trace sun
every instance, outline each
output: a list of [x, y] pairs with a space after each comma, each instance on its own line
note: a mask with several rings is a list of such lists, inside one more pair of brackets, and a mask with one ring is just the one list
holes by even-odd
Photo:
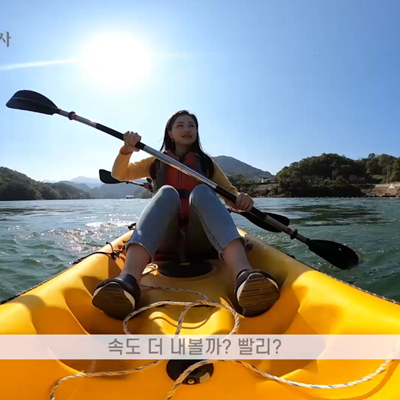
[[80, 59], [81, 70], [84, 75], [85, 79], [90, 79], [108, 87], [123, 88], [131, 87], [144, 82], [150, 75], [152, 63], [151, 53], [139, 39], [127, 34], [116, 33], [110, 34], [99, 35], [95, 38], [84, 47]]

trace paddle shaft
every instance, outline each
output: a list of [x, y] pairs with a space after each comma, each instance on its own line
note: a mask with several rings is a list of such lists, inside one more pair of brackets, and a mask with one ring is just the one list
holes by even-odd
[[[237, 197], [204, 176], [189, 168], [183, 164], [139, 141], [136, 145], [136, 147], [155, 157], [194, 178], [213, 188], [215, 192], [219, 194], [235, 204]], [[308, 245], [309, 240], [298, 233], [297, 230], [293, 230], [283, 224], [260, 211], [253, 206], [249, 212], [262, 220], [264, 220], [277, 229], [286, 233], [293, 239], [295, 238]], [[121, 133], [113, 129], [96, 122], [80, 116], [73, 112], [69, 112], [59, 109], [59, 114], [72, 120], [91, 126], [112, 136], [121, 140], [124, 140], [124, 135]]]
[[144, 185], [142, 184], [137, 183], [129, 181], [122, 181], [122, 183], [131, 184], [142, 187], [144, 187]]

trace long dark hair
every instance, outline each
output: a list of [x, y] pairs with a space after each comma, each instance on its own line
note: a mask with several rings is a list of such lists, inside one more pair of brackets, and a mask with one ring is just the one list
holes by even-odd
[[[201, 168], [208, 178], [211, 178], [214, 172], [214, 166], [213, 162], [209, 156], [203, 151], [200, 143], [199, 132], [199, 126], [197, 118], [195, 115], [190, 113], [186, 110], [181, 110], [172, 115], [168, 121], [165, 128], [163, 144], [159, 152], [161, 152], [169, 150], [175, 153], [175, 144], [172, 140], [168, 133], [172, 128], [175, 121], [179, 116], [186, 115], [190, 116], [194, 121], [196, 126], [197, 132], [196, 139], [192, 146], [191, 151], [198, 154], [200, 158]], [[154, 182], [156, 178], [156, 172], [158, 168], [160, 162], [157, 158], [150, 166], [150, 175]]]

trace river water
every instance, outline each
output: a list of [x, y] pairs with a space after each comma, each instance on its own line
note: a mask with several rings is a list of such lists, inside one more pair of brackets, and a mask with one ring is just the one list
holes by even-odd
[[[71, 262], [98, 249], [128, 231], [127, 226], [136, 221], [149, 200], [114, 199], [108, 200], [33, 201], [0, 202], [0, 301], [30, 288], [69, 267]], [[262, 210], [283, 214], [291, 219], [291, 227], [298, 229], [300, 233], [310, 238], [333, 240], [349, 246], [360, 256], [360, 264], [349, 271], [342, 271], [332, 266], [308, 250], [307, 246], [296, 240], [291, 240], [285, 233], [270, 233], [259, 228], [241, 216], [232, 214], [237, 226], [256, 236], [266, 242], [306, 263], [340, 279], [377, 294], [400, 301], [400, 199], [390, 198], [382, 199], [293, 199], [257, 198], [254, 205]]]

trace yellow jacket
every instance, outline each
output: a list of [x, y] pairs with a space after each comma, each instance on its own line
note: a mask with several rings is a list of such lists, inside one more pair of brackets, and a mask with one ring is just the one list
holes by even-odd
[[[114, 162], [111, 174], [114, 178], [122, 181], [125, 180], [135, 180], [150, 177], [150, 166], [155, 159], [153, 156], [131, 163], [130, 160], [131, 154], [125, 155], [119, 152]], [[239, 194], [237, 190], [230, 182], [227, 177], [213, 159], [214, 169], [214, 174], [210, 179], [218, 185], [236, 196]], [[225, 203], [230, 207], [234, 207], [233, 204], [224, 198]]]

